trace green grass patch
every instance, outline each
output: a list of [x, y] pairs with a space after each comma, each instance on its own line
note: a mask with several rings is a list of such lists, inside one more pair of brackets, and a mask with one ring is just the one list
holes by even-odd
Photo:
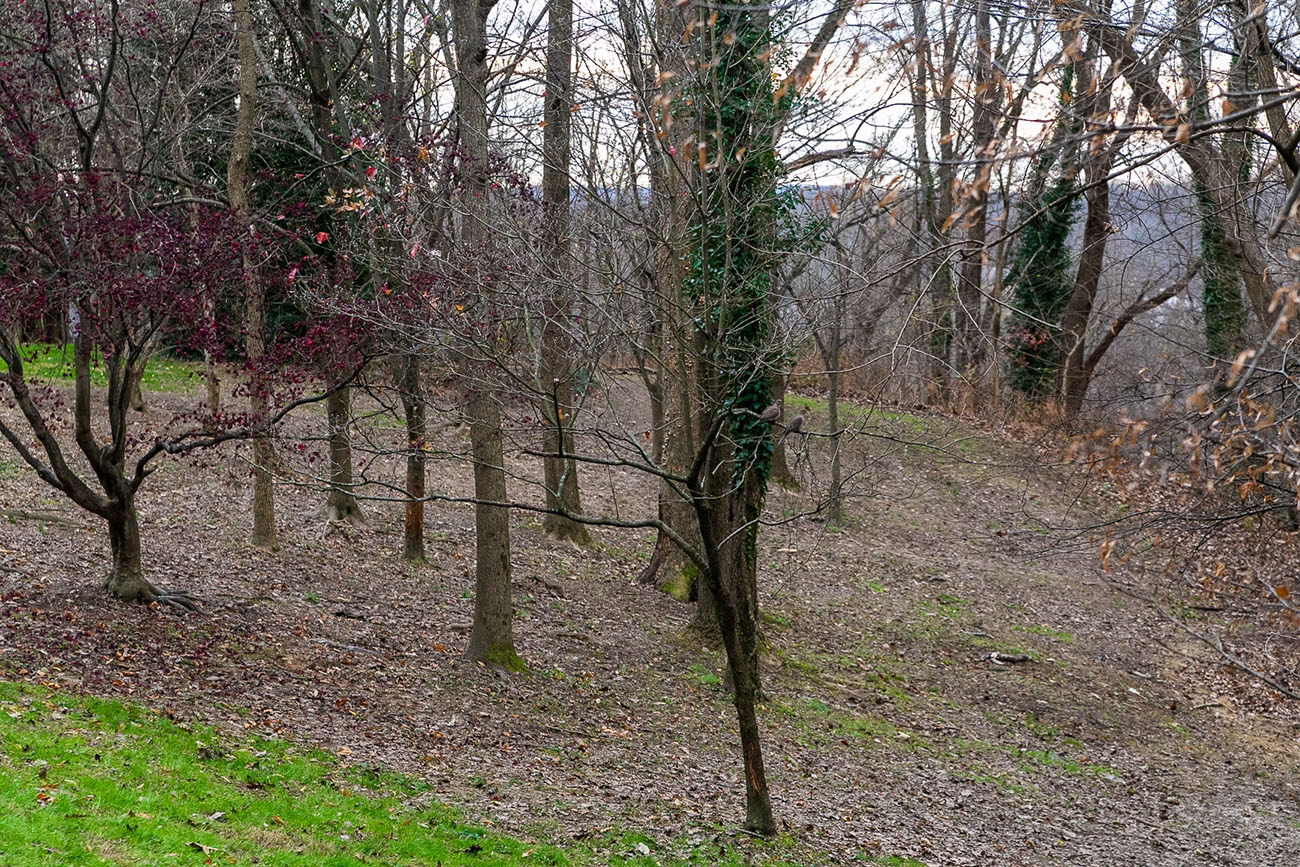
[[1039, 652], [1031, 648], [998, 640], [994, 638], [981, 636], [972, 636], [969, 643], [975, 648], [987, 650], [1014, 657], [1027, 657], [1035, 662], [1040, 662], [1042, 658]]
[[[930, 433], [934, 427], [934, 422], [916, 415], [887, 409], [872, 405], [863, 405], [841, 399], [836, 407], [841, 424], [851, 424], [862, 420], [883, 422], [893, 426], [905, 428], [918, 433]], [[791, 409], [809, 411], [824, 417], [829, 413], [828, 402], [823, 398], [786, 393], [785, 401], [787, 412]]]
[[[957, 760], [972, 756], [1001, 754], [1008, 757], [1019, 771], [1026, 774], [1035, 774], [1047, 771], [1058, 771], [1072, 776], [1087, 777], [1102, 777], [1113, 780], [1121, 777], [1120, 772], [1109, 766], [1077, 759], [1056, 750], [1018, 747], [1011, 744], [977, 740], [955, 739], [943, 756], [950, 760]], [[1060, 734], [1052, 726], [1037, 730], [1031, 725], [1030, 730], [1037, 734]], [[992, 780], [1005, 788], [1008, 779], [1005, 775], [994, 774], [998, 779]], [[1077, 746], [1078, 742], [1071, 738], [1065, 738], [1063, 742], [1066, 746]]]
[[1016, 782], [1007, 774], [998, 773], [982, 767], [975, 766], [964, 770], [954, 772], [949, 775], [953, 778], [973, 783], [989, 785], [1010, 793], [1019, 795], [1028, 793], [1029, 787]]
[[[73, 349], [71, 345], [28, 343], [21, 346], [24, 372], [29, 381], [38, 379], [56, 383], [70, 383], [74, 380]], [[141, 386], [143, 391], [186, 392], [195, 388], [202, 377], [201, 365], [160, 356], [149, 359], [142, 377]], [[90, 374], [92, 386], [107, 386], [107, 378], [101, 358], [92, 359]], [[0, 372], [7, 371], [7, 366], [0, 360]]]
[[701, 663], [700, 662], [690, 663], [689, 670], [691, 677], [701, 685], [712, 688], [720, 688], [723, 683], [723, 678], [716, 674]]
[[788, 628], [793, 624], [793, 620], [790, 616], [774, 610], [770, 608], [764, 608], [761, 613], [762, 622], [766, 625], [783, 630]]
[[904, 637], [912, 640], [937, 642], [947, 640], [956, 635], [955, 627], [968, 621], [970, 617], [967, 600], [951, 594], [941, 594], [933, 600], [918, 600], [913, 607], [912, 624], [901, 629], [900, 634]]
[[790, 718], [801, 734], [800, 742], [806, 746], [820, 746], [835, 740], [842, 743], [863, 742], [878, 745], [888, 744], [908, 752], [921, 752], [933, 746], [928, 740], [904, 729], [899, 728], [883, 718], [844, 712], [834, 709], [819, 698], [775, 702], [775, 710]]
[[147, 709], [112, 701], [77, 697], [36, 687], [0, 682], [0, 862], [9, 867], [79, 867], [83, 865], [259, 865], [263, 867], [340, 867], [344, 865], [560, 865], [743, 864], [757, 855], [775, 865], [790, 842], [756, 843], [749, 852], [733, 846], [724, 855], [709, 844], [694, 848], [673, 842], [659, 843], [633, 831], [615, 830], [560, 847], [510, 837], [464, 820], [458, 813], [433, 801], [438, 794], [430, 785], [410, 778], [347, 766], [333, 756], [265, 738], [231, 739], [206, 726], [177, 724]]
[[1025, 626], [1015, 625], [1012, 631], [1023, 632], [1048, 637], [1065, 644], [1074, 644], [1076, 640], [1072, 634], [1066, 631], [1052, 629], [1048, 627], [1035, 625]]
[[1027, 714], [1023, 721], [1026, 728], [1040, 740], [1049, 741], [1057, 740], [1061, 735], [1059, 727], [1041, 720], [1031, 714]]

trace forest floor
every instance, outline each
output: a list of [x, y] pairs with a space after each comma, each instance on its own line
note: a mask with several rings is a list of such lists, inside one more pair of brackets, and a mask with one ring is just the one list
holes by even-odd
[[[1115, 498], [1080, 491], [1075, 469], [1022, 437], [943, 417], [858, 407], [846, 461], [853, 495], [841, 526], [805, 516], [825, 478], [825, 441], [793, 442], [793, 466], [808, 490], [772, 492], [759, 555], [765, 638], [764, 750], [781, 838], [765, 844], [734, 831], [744, 811], [740, 758], [721, 654], [687, 629], [694, 608], [636, 582], [653, 542], [648, 532], [599, 529], [589, 549], [548, 540], [534, 514], [514, 515], [515, 638], [528, 672], [513, 675], [463, 661], [472, 609], [473, 513], [467, 504], [432, 504], [426, 514], [430, 563], [419, 567], [401, 562], [401, 506], [366, 502], [364, 524], [325, 523], [317, 491], [284, 483], [277, 492], [281, 547], [275, 554], [247, 547], [250, 493], [243, 447], [161, 466], [139, 497], [147, 567], [156, 584], [189, 590], [205, 601], [204, 616], [182, 616], [109, 601], [98, 587], [108, 554], [104, 529], [40, 483], [0, 447], [0, 677], [155, 707], [176, 718], [322, 748], [357, 766], [399, 772], [431, 785], [436, 798], [500, 833], [547, 842], [588, 839], [627, 829], [645, 835], [649, 863], [741, 853], [757, 862], [958, 865], [1292, 865], [1300, 861], [1300, 714], [1256, 682], [1214, 663], [1168, 617], [1115, 587], [1093, 541], [1058, 530], [1107, 521]], [[604, 470], [583, 476], [587, 505], [627, 513], [650, 504], [655, 486], [628, 472]], [[472, 481], [465, 465], [445, 462], [431, 472], [431, 490], [466, 495]], [[157, 393], [137, 425], [164, 417], [184, 396]], [[624, 379], [610, 389], [633, 414], [640, 395]], [[1278, 534], [1271, 555], [1296, 561], [1295, 539]], [[822, 406], [806, 400], [812, 427], [826, 423]], [[458, 428], [439, 428], [439, 437], [463, 449]], [[1140, 555], [1116, 572], [1142, 576]], [[321, 415], [303, 412], [298, 424], [321, 427]]]

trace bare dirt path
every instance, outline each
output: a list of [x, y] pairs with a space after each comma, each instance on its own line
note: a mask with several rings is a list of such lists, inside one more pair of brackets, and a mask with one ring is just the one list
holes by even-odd
[[[1052, 549], [1046, 528], [1087, 513], [1065, 480], [1015, 443], [934, 418], [890, 414], [870, 421], [878, 436], [855, 441], [850, 462], [864, 483], [843, 528], [795, 517], [811, 501], [809, 493], [774, 492], [761, 550], [768, 703], [762, 712], [776, 813], [789, 833], [780, 851], [802, 862], [846, 862], [890, 854], [933, 865], [1292, 865], [1300, 858], [1300, 731], [1284, 711], [1251, 718], [1192, 678], [1166, 623], [1106, 585], [1095, 552]], [[184, 618], [107, 601], [97, 588], [108, 548], [101, 528], [31, 480], [10, 450], [0, 456], [0, 674], [136, 700], [177, 714], [321, 745], [357, 763], [390, 767], [435, 780], [447, 799], [516, 834], [557, 837], [613, 827], [637, 828], [683, 853], [700, 840], [753, 847], [730, 830], [741, 814], [739, 759], [720, 655], [685, 630], [692, 609], [634, 581], [651, 544], [646, 534], [601, 530], [591, 551], [550, 542], [526, 513], [515, 522], [516, 637], [530, 672], [511, 676], [461, 661], [471, 614], [472, 514], [468, 506], [436, 505], [429, 510], [429, 566], [402, 564], [399, 507], [370, 503], [364, 526], [325, 525], [313, 490], [280, 489], [281, 552], [272, 555], [246, 547], [249, 487], [237, 448], [202, 465], [168, 464], [141, 494], [146, 557], [155, 583], [186, 588], [207, 600], [207, 616]], [[591, 473], [585, 496], [606, 506], [645, 502], [653, 487], [629, 475]], [[466, 469], [444, 463], [430, 479], [442, 491], [468, 491]], [[813, 440], [808, 467], [820, 467], [822, 445]]]

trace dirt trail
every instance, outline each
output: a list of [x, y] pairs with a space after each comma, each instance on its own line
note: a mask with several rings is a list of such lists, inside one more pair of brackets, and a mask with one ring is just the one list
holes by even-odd
[[[868, 419], [877, 436], [856, 439], [847, 462], [859, 481], [843, 528], [796, 517], [811, 495], [774, 491], [760, 556], [767, 643], [766, 750], [777, 814], [790, 833], [780, 851], [808, 863], [895, 855], [932, 865], [1291, 865], [1300, 860], [1300, 750], [1289, 718], [1245, 718], [1178, 677], [1187, 662], [1170, 653], [1170, 628], [1143, 606], [1108, 588], [1094, 552], [1053, 549], [1050, 527], [1089, 517], [1060, 472], [1043, 466], [1023, 447], [936, 419], [892, 414]], [[550, 542], [529, 515], [515, 519], [517, 636], [529, 673], [508, 676], [461, 662], [471, 610], [472, 512], [464, 505], [429, 509], [430, 566], [401, 564], [399, 508], [371, 503], [365, 526], [322, 525], [315, 493], [286, 486], [279, 492], [283, 550], [275, 555], [246, 548], [248, 483], [237, 449], [205, 465], [168, 464], [141, 494], [150, 577], [207, 598], [209, 616], [184, 619], [105, 601], [95, 584], [108, 548], [101, 529], [42, 488], [0, 450], [0, 507], [67, 518], [0, 521], [0, 673], [121, 697], [232, 727], [268, 731], [435, 780], [447, 799], [518, 835], [556, 836], [612, 827], [636, 828], [683, 852], [701, 839], [753, 846], [728, 832], [741, 815], [738, 747], [719, 654], [685, 631], [692, 609], [633, 581], [651, 546], [647, 535], [602, 530], [591, 552]], [[645, 502], [652, 488], [629, 474], [590, 473], [584, 496], [608, 508]], [[449, 463], [434, 472], [441, 490], [467, 492], [470, 474]], [[799, 472], [824, 472], [819, 440]]]

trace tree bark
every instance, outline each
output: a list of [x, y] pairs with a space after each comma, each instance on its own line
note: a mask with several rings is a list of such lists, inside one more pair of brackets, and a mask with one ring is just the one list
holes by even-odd
[[[518, 671], [524, 667], [514, 648], [512, 623], [510, 527], [503, 450], [500, 406], [492, 388], [493, 372], [480, 362], [469, 362], [480, 370], [467, 406], [473, 459], [476, 532], [476, 588], [473, 623], [467, 657]], [[459, 133], [466, 164], [464, 184], [467, 211], [460, 231], [465, 250], [477, 256], [488, 241], [489, 151], [486, 93], [488, 77], [486, 20], [496, 0], [470, 0], [454, 4], [453, 20], [458, 64], [456, 84]]]
[[[690, 321], [683, 313], [680, 295], [685, 271], [680, 251], [685, 239], [687, 214], [685, 204], [693, 163], [681, 157], [688, 152], [690, 109], [680, 92], [689, 75], [685, 37], [687, 26], [683, 8], [668, 0], [655, 0], [656, 44], [660, 47], [658, 85], [652, 89], [648, 82], [642, 100], [647, 112], [654, 114], [655, 122], [647, 126], [645, 135], [650, 169], [651, 218], [657, 242], [653, 252], [653, 284], [659, 344], [655, 353], [662, 412], [660, 433], [663, 459], [670, 472], [684, 473], [695, 455], [697, 412], [695, 362]], [[649, 562], [638, 580], [655, 585], [679, 600], [697, 600], [695, 623], [707, 635], [717, 634], [711, 592], [699, 579], [699, 567], [682, 552], [667, 534], [659, 533]], [[662, 480], [659, 486], [658, 518], [691, 545], [699, 542], [699, 527], [690, 501], [673, 485]]]
[[132, 499], [116, 503], [106, 516], [108, 525], [112, 563], [104, 584], [105, 588], [115, 596], [126, 601], [136, 601], [151, 602], [158, 594], [158, 590], [143, 576], [141, 546], [137, 513]]
[[916, 56], [913, 89], [913, 136], [917, 159], [917, 181], [921, 189], [920, 232], [929, 249], [922, 260], [931, 263], [926, 286], [930, 301], [930, 321], [926, 327], [924, 343], [928, 356], [928, 391], [941, 401], [948, 398], [953, 339], [952, 288], [952, 268], [940, 249], [946, 242], [955, 204], [953, 190], [955, 156], [951, 106], [955, 55], [955, 39], [951, 33], [945, 34], [941, 80], [937, 87], [939, 123], [938, 203], [935, 194], [935, 176], [929, 153], [929, 110], [933, 58], [925, 0], [911, 0]]
[[994, 115], [999, 89], [995, 87], [992, 57], [992, 41], [988, 0], [977, 0], [975, 13], [976, 59], [972, 115], [972, 148], [975, 170], [966, 220], [967, 232], [957, 294], [961, 309], [957, 315], [957, 345], [954, 366], [958, 377], [969, 377], [971, 389], [977, 389], [982, 373], [984, 343], [979, 329], [981, 305], [983, 301], [982, 280], [986, 254], [987, 214], [995, 132]]
[[508, 497], [505, 479], [500, 410], [492, 394], [480, 393], [471, 399], [468, 406], [475, 486], [476, 554], [476, 578], [474, 616], [467, 655], [471, 659], [501, 666], [511, 670], [522, 670], [523, 665], [514, 647], [512, 623], [511, 553], [509, 511], [504, 505]]
[[400, 380], [408, 449], [406, 463], [406, 488], [407, 500], [405, 512], [403, 559], [415, 563], [424, 563], [426, 559], [424, 540], [424, 498], [426, 494], [426, 464], [427, 432], [426, 411], [419, 355], [408, 353], [400, 358]]
[[1074, 285], [1061, 319], [1062, 364], [1059, 389], [1067, 418], [1075, 418], [1081, 410], [1089, 382], [1085, 367], [1085, 342], [1087, 329], [1098, 292], [1109, 232], [1109, 185], [1104, 176], [1097, 178], [1094, 171], [1089, 171], [1090, 188], [1085, 197], [1087, 208], [1080, 257]]
[[[1204, 176], [1196, 176], [1194, 180], [1195, 196], [1201, 219], [1202, 291], [1204, 328], [1207, 352], [1220, 362], [1230, 361], [1244, 346], [1245, 309], [1242, 301], [1240, 268], [1229, 254], [1226, 246], [1224, 218]], [[1208, 121], [1210, 99], [1199, 13], [1190, 0], [1179, 0], [1177, 7], [1177, 26], [1183, 70], [1189, 92], [1189, 122], [1194, 125]], [[1210, 162], [1224, 169], [1230, 148], [1225, 140], [1224, 153], [1211, 155]], [[1234, 181], [1226, 192], [1237, 201], [1237, 185]], [[1224, 170], [1224, 178], [1231, 178], [1231, 171]]]
[[717, 626], [725, 647], [734, 703], [737, 711], [746, 782], [746, 828], [767, 837], [776, 831], [764, 767], [755, 705], [763, 698], [759, 673], [757, 600], [750, 577], [756, 565], [753, 546], [757, 535], [755, 506], [761, 502], [761, 493], [751, 471], [738, 490], [731, 486], [731, 465], [729, 461], [710, 476], [704, 490], [698, 492], [694, 502], [708, 565], [704, 578], [714, 600]]
[[839, 418], [839, 393], [841, 341], [842, 324], [845, 312], [846, 292], [840, 292], [835, 304], [835, 317], [831, 330], [826, 361], [826, 367], [828, 380], [827, 399], [829, 433], [831, 449], [830, 474], [828, 498], [828, 521], [837, 524], [843, 523], [842, 471], [840, 449], [842, 441]]
[[[1108, 144], [1099, 132], [1082, 150], [1087, 212], [1074, 284], [1062, 315], [1060, 340], [1061, 356], [1058, 389], [1067, 418], [1075, 418], [1080, 413], [1090, 380], [1086, 367], [1085, 344], [1095, 302], [1100, 290], [1100, 284], [1110, 232], [1110, 198], [1109, 175], [1119, 149], [1128, 138], [1122, 133]], [[1095, 39], [1080, 62], [1076, 63], [1075, 110], [1081, 118], [1080, 128], [1110, 113], [1113, 78], [1107, 75], [1103, 81], [1097, 80]]]
[[326, 507], [326, 517], [332, 521], [360, 521], [363, 515], [352, 491], [354, 480], [349, 432], [351, 417], [351, 387], [341, 386], [334, 389], [327, 398], [327, 405], [330, 479]]
[[[313, 130], [319, 150], [319, 160], [331, 194], [338, 198], [344, 185], [337, 137], [342, 134], [346, 141], [348, 132], [343, 129], [341, 108], [331, 75], [330, 59], [326, 58], [324, 32], [329, 18], [318, 11], [316, 0], [298, 0], [299, 22], [306, 51], [304, 70], [309, 87]], [[327, 400], [329, 424], [329, 463], [330, 479], [325, 511], [328, 520], [358, 520], [363, 516], [350, 487], [353, 483], [349, 425], [351, 396], [348, 385], [334, 388]], [[337, 249], [332, 246], [326, 249], [326, 258], [332, 262], [338, 258]], [[320, 224], [328, 227], [330, 223], [327, 210], [321, 214]]]
[[[236, 126], [227, 169], [227, 189], [234, 220], [242, 236], [241, 249], [245, 315], [245, 351], [250, 365], [256, 367], [264, 351], [264, 296], [250, 248], [252, 229], [251, 207], [247, 190], [247, 175], [251, 152], [257, 93], [256, 54], [252, 19], [249, 0], [232, 0], [239, 64], [239, 101], [236, 118]], [[271, 468], [274, 456], [270, 441], [265, 435], [253, 440], [252, 533], [249, 541], [255, 546], [270, 549], [277, 547]], [[265, 420], [269, 411], [266, 392], [254, 382], [250, 397], [250, 412], [255, 424]], [[209, 362], [208, 384], [210, 408], [213, 413], [218, 412], [219, 386], [214, 370]]]
[[[771, 480], [787, 490], [798, 490], [801, 486], [798, 480], [790, 469], [787, 458], [787, 451], [783, 439], [778, 439], [773, 451], [771, 475]], [[773, 400], [784, 403], [788, 384], [788, 375], [774, 377]]]
[[572, 381], [572, 345], [567, 328], [571, 295], [570, 185], [572, 92], [572, 0], [550, 0], [546, 65], [542, 193], [544, 218], [543, 247], [549, 281], [549, 307], [542, 326], [540, 396], [546, 421], [543, 438], [545, 501], [548, 510], [542, 524], [549, 535], [584, 545], [591, 543], [586, 526], [566, 516], [582, 512], [577, 466], [573, 458], [573, 423], [575, 418]]
[[1140, 56], [1122, 30], [1094, 17], [1089, 10], [1081, 19], [1082, 25], [1102, 46], [1154, 122], [1163, 128], [1163, 137], [1180, 156], [1213, 207], [1212, 217], [1222, 235], [1222, 242], [1245, 287], [1247, 299], [1261, 326], [1266, 330], [1275, 316], [1268, 309], [1274, 295], [1275, 285], [1265, 261], [1254, 220], [1234, 194], [1235, 180], [1226, 171], [1216, 150], [1206, 138], [1190, 135], [1190, 118], [1179, 110], [1162, 87], [1156, 70]]

